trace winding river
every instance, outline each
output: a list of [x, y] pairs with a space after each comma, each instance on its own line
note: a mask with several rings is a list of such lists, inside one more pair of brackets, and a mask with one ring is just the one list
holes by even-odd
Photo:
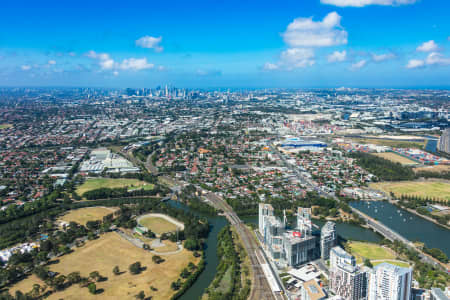
[[216, 216], [208, 216], [192, 210], [182, 203], [170, 200], [169, 204], [173, 206], [190, 212], [198, 216], [206, 217], [211, 227], [210, 232], [206, 241], [205, 256], [205, 268], [195, 282], [180, 299], [185, 300], [195, 300], [201, 298], [205, 290], [211, 283], [215, 276], [217, 267], [219, 265], [219, 261], [217, 254], [218, 234], [222, 228], [228, 224], [227, 218]]

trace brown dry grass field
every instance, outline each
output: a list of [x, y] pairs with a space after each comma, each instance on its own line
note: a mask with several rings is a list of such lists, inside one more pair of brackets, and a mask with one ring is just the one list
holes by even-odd
[[432, 165], [434, 166], [429, 166], [414, 168], [413, 170], [416, 172], [424, 171], [427, 172], [437, 172], [439, 173], [450, 172], [450, 165]]
[[397, 154], [393, 152], [386, 152], [382, 153], [377, 153], [372, 155], [374, 155], [391, 161], [395, 163], [399, 163], [403, 165], [414, 165], [418, 164], [418, 163], [412, 160]]
[[357, 143], [364, 144], [373, 144], [383, 146], [388, 146], [398, 148], [415, 148], [422, 149], [426, 146], [424, 141], [409, 141], [389, 139], [381, 139], [359, 138], [352, 138], [352, 141]]
[[[81, 288], [76, 284], [65, 290], [54, 293], [46, 299], [54, 300], [63, 299], [67, 300], [84, 299], [135, 299], [135, 295], [140, 291], [144, 291], [147, 297], [152, 296], [153, 300], [169, 299], [174, 292], [169, 285], [178, 279], [181, 272], [190, 262], [197, 264], [200, 258], [193, 258], [192, 252], [186, 250], [174, 255], [161, 255], [166, 261], [158, 265], [152, 262], [152, 254], [142, 249], [136, 247], [115, 233], [107, 233], [97, 240], [88, 242], [84, 247], [75, 249], [73, 253], [60, 257], [60, 262], [49, 266], [51, 270], [66, 275], [74, 271], [79, 271], [82, 276], [88, 276], [90, 272], [95, 271], [108, 278], [106, 281], [96, 283], [98, 289], [104, 289], [102, 293], [95, 295], [90, 294], [87, 288]], [[12, 294], [19, 289], [24, 292], [30, 291], [34, 283], [44, 284], [38, 278], [31, 276], [9, 289]], [[141, 274], [133, 275], [128, 271], [129, 265], [139, 260], [145, 269]], [[113, 274], [112, 269], [117, 265], [124, 273], [117, 276]], [[155, 286], [158, 290], [154, 292], [150, 291], [150, 286]]]
[[80, 224], [85, 225], [89, 221], [102, 220], [103, 217], [116, 211], [118, 208], [96, 207], [86, 207], [88, 208], [83, 208], [72, 210], [67, 213], [58, 219], [67, 222], [76, 222]]

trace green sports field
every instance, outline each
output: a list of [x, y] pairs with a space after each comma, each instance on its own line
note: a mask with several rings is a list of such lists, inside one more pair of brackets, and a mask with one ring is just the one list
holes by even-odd
[[105, 178], [92, 178], [87, 180], [81, 185], [76, 189], [76, 193], [81, 196], [86, 192], [89, 191], [101, 188], [120, 188], [127, 187], [131, 190], [144, 188], [146, 190], [154, 189], [154, 185], [137, 179], [129, 179], [121, 178], [117, 179]]

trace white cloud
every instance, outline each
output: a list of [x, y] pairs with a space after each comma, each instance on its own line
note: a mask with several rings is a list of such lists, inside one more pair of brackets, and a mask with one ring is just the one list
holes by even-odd
[[118, 69], [123, 70], [129, 70], [136, 71], [155, 68], [154, 64], [148, 62], [146, 58], [131, 58], [125, 59], [121, 62], [117, 62], [111, 58], [109, 54], [105, 53], [98, 53], [92, 50], [85, 54], [85, 55], [90, 58], [98, 60], [98, 64], [102, 70], [113, 70], [117, 71]]
[[381, 62], [392, 59], [396, 57], [393, 53], [377, 54], [373, 53], [372, 56], [372, 60], [375, 62]]
[[163, 47], [162, 47], [159, 45], [162, 40], [162, 37], [156, 37], [148, 36], [144, 36], [135, 41], [135, 42], [138, 47], [147, 48], [151, 48], [155, 50], [156, 52], [160, 52], [163, 51]]
[[312, 49], [302, 48], [291, 48], [282, 52], [280, 56], [280, 60], [279, 65], [289, 70], [292, 70], [298, 68], [302, 68], [314, 65], [315, 63], [314, 56], [316, 55]]
[[56, 61], [54, 60], [49, 60], [48, 63], [50, 65], [55, 65], [56, 63]]
[[327, 57], [329, 63], [330, 62], [341, 62], [346, 60], [347, 52], [344, 50], [340, 52], [339, 51], [335, 51]]
[[123, 70], [132, 70], [136, 71], [141, 70], [150, 69], [154, 68], [154, 64], [148, 63], [146, 58], [138, 59], [134, 58], [130, 58], [128, 59], [124, 59], [120, 64], [118, 67]]
[[165, 71], [166, 69], [166, 67], [162, 66], [158, 66], [158, 71]]
[[113, 69], [115, 65], [115, 61], [113, 59], [107, 58], [109, 59], [101, 59], [99, 62], [99, 66], [100, 64], [101, 69], [108, 70]]
[[114, 71], [113, 74], [114, 76], [118, 76], [119, 74], [119, 72], [118, 71]]
[[441, 53], [435, 52], [431, 52], [433, 53], [429, 53], [425, 60], [413, 59], [409, 60], [408, 65], [407, 63], [406, 68], [411, 69], [423, 67], [428, 66], [438, 65], [439, 66], [445, 66], [450, 65], [450, 58], [444, 57]]
[[409, 60], [407, 65], [406, 68], [410, 69], [419, 68], [425, 66], [425, 62], [422, 60], [414, 59], [410, 59], [412, 60]]
[[335, 12], [331, 12], [321, 21], [314, 22], [312, 18], [298, 18], [288, 25], [287, 30], [282, 35], [285, 42], [292, 48], [305, 47], [321, 47], [347, 44], [348, 33], [340, 26], [341, 16]]
[[92, 50], [85, 54], [85, 55], [90, 58], [95, 59], [99, 61], [99, 65], [102, 70], [110, 70], [114, 68], [116, 63], [115, 62], [110, 56], [108, 53], [98, 53]]
[[29, 65], [22, 65], [21, 68], [23, 71], [27, 71], [31, 69], [32, 67]]
[[109, 58], [109, 54], [105, 53], [98, 53], [92, 50], [91, 50], [84, 55], [86, 56], [93, 59], [98, 59], [102, 60], [107, 59]]
[[361, 60], [351, 65], [351, 69], [354, 70], [358, 70], [362, 68], [367, 64], [367, 60], [363, 60], [365, 59]]
[[264, 70], [270, 71], [279, 69], [279, 66], [276, 64], [268, 62], [266, 62], [263, 67]]
[[444, 57], [441, 53], [433, 52], [427, 56], [427, 57], [425, 61], [427, 65], [450, 65], [450, 58], [448, 58]]
[[428, 52], [437, 51], [438, 49], [438, 45], [433, 41], [435, 40], [431, 40], [427, 42], [425, 42], [418, 47], [417, 48], [416, 50], [422, 52]]
[[342, 7], [362, 7], [370, 5], [374, 5], [395, 6], [408, 4], [412, 4], [418, 1], [419, 0], [321, 0], [322, 5], [323, 4], [327, 4]]

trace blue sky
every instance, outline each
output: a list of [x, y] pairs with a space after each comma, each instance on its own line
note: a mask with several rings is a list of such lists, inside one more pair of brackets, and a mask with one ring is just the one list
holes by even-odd
[[109, 87], [150, 87], [167, 83], [182, 87], [299, 87], [397, 87], [401, 88], [450, 87], [450, 0], [274, 0], [128, 1], [17, 1], [2, 3], [0, 11], [0, 86], [86, 86]]

